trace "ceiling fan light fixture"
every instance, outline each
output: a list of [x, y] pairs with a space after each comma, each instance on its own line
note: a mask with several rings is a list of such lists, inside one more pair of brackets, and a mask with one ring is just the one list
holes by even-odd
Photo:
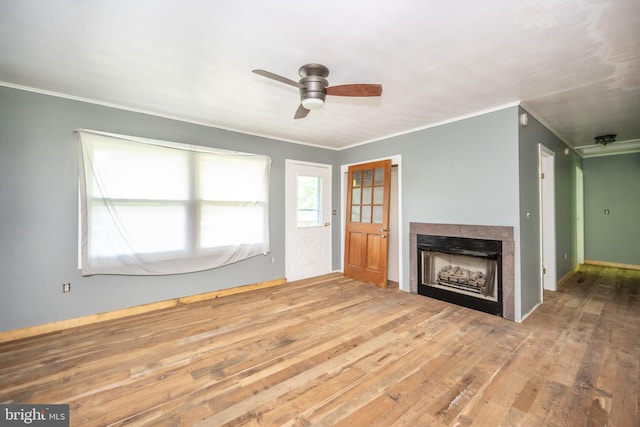
[[324, 102], [322, 99], [318, 98], [306, 98], [302, 100], [302, 106], [309, 110], [313, 110], [321, 108], [323, 106]]
[[608, 134], [610, 135], [605, 135], [597, 136], [594, 138], [595, 142], [595, 144], [601, 144], [604, 146], [608, 145], [610, 143], [615, 142], [617, 134]]

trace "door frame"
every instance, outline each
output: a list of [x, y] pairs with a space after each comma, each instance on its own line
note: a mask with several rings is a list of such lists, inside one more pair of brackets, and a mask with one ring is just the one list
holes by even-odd
[[576, 217], [577, 215], [576, 224], [576, 257], [578, 265], [584, 264], [584, 176], [583, 169], [576, 165]]
[[403, 276], [403, 256], [404, 246], [403, 242], [402, 221], [402, 174], [401, 155], [394, 155], [385, 157], [355, 162], [341, 165], [340, 172], [340, 215], [341, 221], [340, 236], [341, 264], [340, 271], [344, 272], [345, 241], [346, 225], [346, 215], [347, 185], [346, 178], [348, 175], [348, 170], [350, 166], [364, 164], [378, 161], [391, 159], [392, 167], [397, 166], [398, 170], [397, 177], [397, 203], [398, 223], [397, 230], [390, 230], [397, 233], [398, 249], [398, 269], [399, 289], [409, 292], [409, 284], [404, 282]]
[[[556, 246], [555, 191], [555, 152], [542, 144], [539, 143], [539, 201], [540, 223], [540, 256], [541, 302], [542, 300], [543, 290], [557, 291], [557, 278], [556, 271], [557, 267]], [[543, 269], [547, 269], [547, 275], [550, 279], [552, 283], [547, 283]], [[544, 173], [544, 179], [542, 179], [542, 173]]]
[[328, 170], [329, 181], [324, 187], [328, 191], [327, 200], [329, 208], [325, 213], [325, 221], [329, 222], [328, 230], [329, 240], [326, 246], [328, 254], [328, 268], [326, 273], [333, 272], [333, 257], [332, 253], [333, 241], [333, 217], [332, 213], [333, 205], [333, 197], [332, 176], [333, 166], [329, 164], [318, 163], [288, 159], [285, 159], [285, 259], [284, 263], [285, 267], [285, 275], [288, 280], [297, 280], [301, 278], [289, 278], [291, 271], [291, 257], [295, 255], [292, 251], [297, 247], [290, 240], [294, 238], [291, 231], [292, 227], [297, 227], [297, 223], [291, 224], [292, 219], [297, 217], [297, 211], [295, 216], [289, 210], [296, 209], [297, 205], [295, 195], [291, 193], [291, 186], [295, 186], [295, 182], [291, 182], [295, 176], [292, 176], [293, 168], [299, 166], [320, 168]]

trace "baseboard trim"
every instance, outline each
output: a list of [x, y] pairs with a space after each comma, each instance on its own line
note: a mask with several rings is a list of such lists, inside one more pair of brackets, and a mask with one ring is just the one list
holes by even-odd
[[0, 343], [2, 343], [35, 336], [53, 332], [57, 332], [77, 327], [154, 311], [158, 310], [217, 298], [230, 295], [238, 294], [255, 290], [282, 285], [288, 283], [285, 278], [220, 290], [162, 301], [126, 308], [69, 319], [3, 332], [0, 332]]
[[593, 260], [584, 260], [584, 264], [594, 265], [599, 266], [609, 267], [625, 269], [636, 270], [640, 270], [640, 265], [630, 264], [618, 263], [601, 261]]
[[529, 311], [523, 315], [521, 315], [521, 319], [520, 320], [516, 320], [516, 322], [521, 323], [525, 321], [527, 317], [528, 317], [539, 307], [543, 304], [539, 302]]
[[556, 289], [558, 289], [572, 277], [579, 269], [580, 265], [575, 265], [572, 270], [567, 273], [561, 278], [557, 281]]

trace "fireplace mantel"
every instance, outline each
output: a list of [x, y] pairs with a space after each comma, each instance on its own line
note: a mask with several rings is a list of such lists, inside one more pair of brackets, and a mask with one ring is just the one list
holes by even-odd
[[503, 317], [510, 320], [515, 320], [514, 300], [515, 294], [514, 290], [515, 284], [514, 253], [514, 236], [513, 227], [503, 226], [469, 225], [451, 224], [417, 223], [411, 222], [410, 227], [410, 292], [416, 294], [418, 286], [417, 257], [417, 234], [427, 235], [495, 240], [502, 241], [502, 283]]

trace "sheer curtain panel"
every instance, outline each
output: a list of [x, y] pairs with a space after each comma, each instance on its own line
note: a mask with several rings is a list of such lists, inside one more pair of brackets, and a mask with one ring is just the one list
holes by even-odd
[[218, 150], [206, 147], [84, 130], [77, 130], [80, 191], [80, 255], [83, 275], [104, 274], [155, 275], [184, 273], [215, 268], [270, 251], [268, 219], [268, 199], [271, 159], [267, 156]]

